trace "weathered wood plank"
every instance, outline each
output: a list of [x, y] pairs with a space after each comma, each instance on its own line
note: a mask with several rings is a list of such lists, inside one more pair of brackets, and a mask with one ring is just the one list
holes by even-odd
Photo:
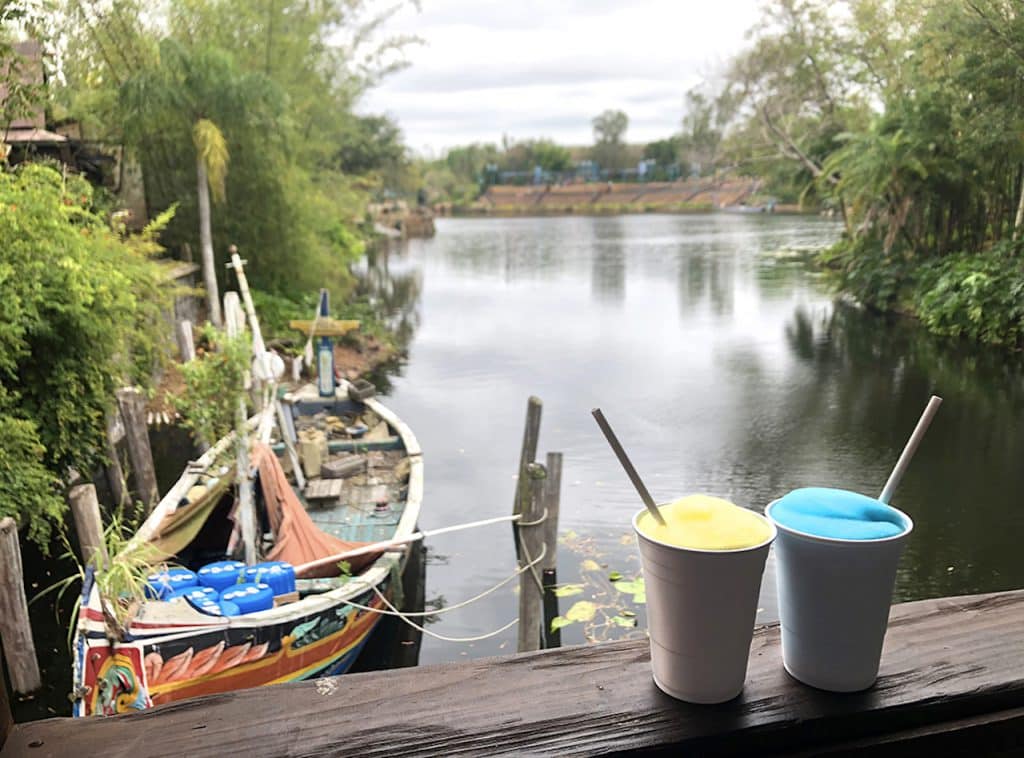
[[[96, 490], [92, 483], [71, 487], [67, 497], [73, 517], [83, 565], [108, 566], [109, 562]], [[97, 552], [100, 556], [99, 560], [93, 560]]]
[[16, 726], [0, 756], [29, 756], [245, 755], [249, 758], [276, 755], [597, 755], [625, 751], [687, 750], [710, 753], [819, 751], [832, 744], [857, 753], [902, 732], [905, 740], [927, 740], [945, 730], [972, 738], [979, 754], [991, 737], [996, 745], [1019, 724], [1024, 703], [1024, 590], [1014, 592], [925, 601], [894, 607], [877, 687], [864, 693], [840, 695], [813, 690], [789, 678], [782, 669], [777, 625], [759, 628], [754, 636], [747, 685], [740, 698], [719, 706], [690, 706], [663, 695], [651, 681], [647, 644], [643, 641], [619, 642], [275, 686], [175, 703], [139, 715], [82, 721], [55, 719]]
[[24, 585], [22, 560], [16, 522], [10, 517], [4, 517], [0, 522], [0, 637], [13, 691], [25, 694], [38, 690], [42, 684], [36, 651], [29, 618]]
[[133, 387], [125, 387], [116, 392], [117, 401], [124, 425], [135, 488], [139, 498], [143, 501], [148, 512], [160, 501], [155, 471], [146, 422], [145, 399], [140, 391]]

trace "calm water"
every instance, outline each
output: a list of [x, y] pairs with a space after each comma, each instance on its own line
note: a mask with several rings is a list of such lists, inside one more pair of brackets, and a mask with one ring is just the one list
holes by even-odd
[[[612, 570], [631, 580], [639, 568], [628, 524], [639, 503], [588, 412], [601, 405], [658, 500], [703, 490], [757, 510], [794, 487], [824, 484], [877, 494], [931, 392], [946, 400], [893, 502], [917, 522], [896, 584], [899, 600], [1024, 587], [1024, 562], [1019, 559], [1024, 483], [1024, 385], [1020, 368], [999, 354], [959, 349], [925, 334], [913, 324], [888, 321], [833, 302], [825, 283], [804, 264], [801, 253], [831, 243], [840, 231], [836, 224], [810, 217], [653, 216], [439, 220], [436, 238], [412, 243], [370, 260], [365, 275], [409, 340], [409, 359], [392, 380], [387, 402], [413, 427], [426, 453], [426, 492], [421, 526], [428, 529], [511, 512], [526, 399], [534, 393], [545, 401], [540, 450], [564, 453], [561, 530], [572, 530], [559, 555], [559, 580], [584, 584], [579, 595], [561, 600], [563, 612], [583, 598], [602, 607], [592, 621], [563, 628], [565, 644], [638, 634], [607, 621], [623, 609], [636, 612], [643, 628], [643, 608], [606, 581]], [[497, 582], [515, 569], [511, 528], [503, 525], [430, 540], [426, 592], [428, 608], [454, 604]], [[428, 629], [455, 638], [483, 634], [516, 617], [516, 597], [508, 587], [474, 606], [437, 617]], [[516, 630], [470, 645], [423, 639], [421, 663], [514, 651]], [[773, 564], [769, 561], [759, 619], [776, 618]]]
[[[1024, 529], [1024, 371], [1000, 353], [958, 348], [930, 337], [910, 322], [886, 320], [834, 303], [825, 285], [804, 263], [806, 252], [834, 241], [840, 228], [821, 219], [792, 217], [647, 215], [603, 218], [439, 220], [437, 237], [377, 254], [362, 267], [361, 277], [410, 349], [402, 367], [378, 378], [390, 404], [414, 429], [426, 454], [426, 488], [421, 527], [429, 529], [511, 513], [526, 402], [531, 393], [544, 399], [540, 450], [564, 453], [559, 581], [580, 585], [576, 596], [561, 598], [562, 614], [582, 599], [598, 606], [594, 618], [562, 629], [563, 644], [641, 635], [645, 607], [607, 581], [611, 571], [633, 580], [639, 567], [628, 523], [640, 504], [590, 416], [591, 407], [602, 406], [658, 500], [703, 490], [757, 510], [795, 486], [828, 485], [877, 494], [931, 392], [946, 399], [894, 500], [917, 523], [897, 579], [897, 596], [903, 600], [1024, 587], [1020, 542]], [[428, 609], [453, 605], [508, 577], [515, 565], [511, 527], [502, 525], [429, 540], [425, 592]], [[47, 689], [33, 700], [14, 703], [17, 720], [68, 713], [67, 598], [61, 620], [45, 600], [30, 609]], [[427, 630], [450, 637], [480, 636], [516, 618], [518, 601], [510, 585], [469, 607], [431, 618]], [[515, 627], [496, 637], [471, 644], [424, 638], [418, 661], [429, 663], [515, 651]], [[416, 656], [416, 638], [391, 628], [392, 649], [368, 651], [361, 668], [409, 664]], [[176, 478], [188, 440], [173, 432], [153, 437], [164, 488]], [[25, 561], [32, 594], [73, 570], [71, 563], [42, 559], [26, 544]], [[769, 558], [759, 619], [776, 618], [773, 562]]]

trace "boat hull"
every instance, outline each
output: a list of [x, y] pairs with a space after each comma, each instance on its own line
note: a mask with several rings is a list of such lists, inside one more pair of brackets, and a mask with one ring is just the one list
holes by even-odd
[[[343, 601], [317, 612], [287, 619], [172, 632], [160, 631], [151, 636], [136, 634], [129, 640], [111, 644], [100, 631], [80, 636], [76, 662], [82, 697], [75, 703], [74, 716], [116, 715], [197, 696], [347, 672], [380, 619], [381, 614], [367, 611]], [[383, 608], [382, 600], [369, 590], [352, 601], [373, 609]], [[388, 596], [389, 582], [378, 588]], [[87, 614], [97, 615], [95, 611], [87, 607]]]

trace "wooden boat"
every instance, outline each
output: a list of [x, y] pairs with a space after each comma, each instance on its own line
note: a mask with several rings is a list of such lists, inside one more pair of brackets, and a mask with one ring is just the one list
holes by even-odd
[[[252, 446], [254, 503], [262, 534], [259, 556], [296, 565], [295, 591], [274, 597], [274, 608], [228, 616], [187, 597], [129, 602], [105, 595], [93, 570], [86, 573], [74, 652], [74, 716], [117, 714], [201, 695], [346, 672], [382, 617], [366, 608], [383, 608], [382, 596], [392, 598], [399, 592], [407, 553], [400, 548], [377, 549], [350, 559], [349, 575], [329, 556], [364, 545], [407, 537], [415, 531], [423, 490], [423, 467], [419, 446], [411, 430], [390, 410], [374, 399], [351, 400], [344, 382], [333, 397], [322, 398], [312, 386], [281, 397], [278, 444]], [[191, 569], [238, 554], [238, 502], [235, 497], [235, 439], [231, 434], [188, 468], [125, 547]], [[293, 459], [285, 449], [315, 444], [318, 450], [304, 450], [306, 463], [327, 452], [324, 462], [349, 473], [345, 479], [310, 478], [302, 494], [284, 472]], [[353, 460], [364, 463], [351, 475]], [[248, 428], [255, 429], [260, 420], [252, 419]]]

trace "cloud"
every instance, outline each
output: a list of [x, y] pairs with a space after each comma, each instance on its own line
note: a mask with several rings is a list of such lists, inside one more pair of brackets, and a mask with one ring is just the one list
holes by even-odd
[[425, 44], [408, 49], [410, 67], [389, 79], [366, 97], [361, 107], [366, 112], [387, 112], [399, 121], [411, 146], [434, 152], [468, 141], [498, 141], [504, 133], [521, 138], [547, 136], [566, 143], [585, 144], [591, 141], [591, 118], [606, 108], [621, 108], [631, 117], [630, 141], [646, 141], [666, 136], [679, 128], [684, 93], [742, 47], [744, 31], [757, 19], [757, 0], [721, 0], [707, 4], [669, 0], [637, 0], [629, 4], [615, 0], [520, 0], [514, 3], [485, 0], [424, 0], [421, 14], [409, 8], [391, 18], [384, 33], [419, 35]]

